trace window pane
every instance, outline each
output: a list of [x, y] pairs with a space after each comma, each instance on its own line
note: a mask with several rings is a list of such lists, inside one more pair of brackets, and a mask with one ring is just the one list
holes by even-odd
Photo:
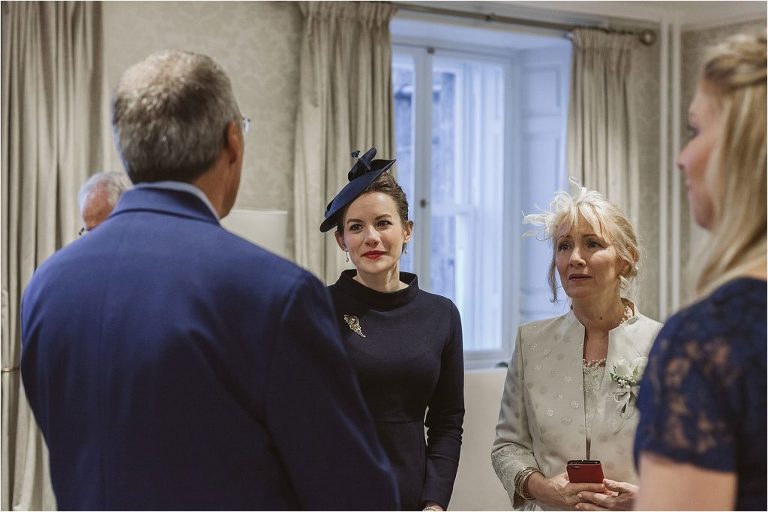
[[502, 346], [502, 294], [503, 236], [503, 182], [504, 102], [503, 71], [499, 65], [455, 59], [434, 58], [432, 87], [432, 160], [431, 195], [432, 200], [430, 282], [432, 291], [451, 298], [461, 312], [464, 330], [465, 350], [499, 350]]
[[[414, 62], [413, 57], [396, 55], [393, 60], [393, 78], [395, 142], [397, 161], [397, 180], [405, 192], [409, 203], [409, 215], [412, 219], [414, 214], [417, 200], [413, 193], [414, 189], [414, 118]], [[402, 256], [400, 265], [401, 271], [414, 272], [413, 250], [412, 249]]]
[[456, 93], [457, 78], [461, 70], [455, 69], [435, 69], [432, 76], [432, 114], [431, 197], [432, 201], [430, 277], [431, 291], [450, 298], [456, 302], [456, 259], [457, 253], [455, 211], [456, 204], [454, 196], [457, 185], [455, 178], [456, 167], [457, 139], [456, 133], [457, 123], [456, 113], [458, 109], [456, 105], [460, 100]]
[[455, 179], [456, 165], [456, 155], [459, 151], [456, 132], [460, 119], [456, 118], [459, 110], [457, 104], [463, 99], [457, 96], [456, 85], [460, 70], [437, 70], [433, 73], [432, 96], [432, 201], [439, 204], [452, 203], [456, 200], [454, 196], [457, 184]]
[[[549, 203], [554, 190], [563, 188], [565, 181], [564, 150], [570, 46], [555, 38], [551, 48], [513, 49], [507, 59], [481, 53], [465, 53], [457, 48], [451, 51], [407, 48], [396, 49], [393, 58], [393, 81], [395, 98], [395, 132], [400, 182], [407, 194], [416, 226], [409, 254], [402, 259], [401, 269], [418, 272], [423, 289], [452, 298], [462, 316], [467, 363], [492, 364], [509, 357], [516, 327], [522, 322], [566, 312], [567, 302], [551, 305], [546, 284], [546, 272], [551, 254], [547, 243], [517, 237], [528, 228], [520, 226], [521, 212], [532, 212]], [[513, 68], [517, 78], [507, 84], [506, 80]], [[505, 95], [514, 100], [505, 106]]]
[[455, 290], [456, 270], [455, 266], [456, 240], [455, 218], [451, 216], [437, 216], [433, 215], [431, 224], [432, 234], [430, 279], [432, 292], [441, 295], [454, 299], [456, 295]]

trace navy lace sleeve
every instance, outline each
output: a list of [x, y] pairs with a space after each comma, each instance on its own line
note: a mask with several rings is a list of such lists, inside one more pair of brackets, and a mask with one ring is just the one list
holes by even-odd
[[635, 442], [635, 459], [637, 463], [641, 452], [650, 452], [681, 463], [686, 463], [707, 469], [738, 473], [737, 508], [766, 509], [766, 281], [739, 278], [722, 286], [706, 299], [683, 310], [671, 317], [657, 337], [641, 384], [638, 405], [640, 416]]

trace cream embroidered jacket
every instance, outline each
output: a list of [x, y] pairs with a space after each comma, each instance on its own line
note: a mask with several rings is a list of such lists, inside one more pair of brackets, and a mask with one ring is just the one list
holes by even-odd
[[[568, 460], [586, 458], [586, 441], [583, 366], [582, 358], [585, 329], [571, 311], [563, 316], [522, 325], [518, 330], [515, 350], [507, 375], [492, 454], [492, 464], [516, 508], [524, 503], [526, 509], [541, 509], [534, 501], [525, 503], [514, 491], [514, 476], [525, 467], [538, 467], [547, 478], [564, 472]], [[636, 312], [635, 316], [610, 331], [605, 374], [600, 387], [597, 409], [592, 420], [591, 458], [601, 460], [606, 479], [637, 483], [632, 456], [632, 445], [638, 418], [632, 403], [631, 417], [621, 418], [613, 395], [620, 387], [608, 376], [615, 362], [621, 359], [631, 362], [638, 357], [647, 356], [661, 324]]]

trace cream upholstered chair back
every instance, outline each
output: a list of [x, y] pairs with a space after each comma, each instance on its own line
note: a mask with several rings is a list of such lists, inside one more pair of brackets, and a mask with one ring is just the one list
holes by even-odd
[[450, 506], [451, 510], [512, 510], [507, 493], [498, 479], [491, 464], [490, 454], [495, 437], [495, 431], [506, 374], [506, 367], [489, 370], [474, 370], [465, 372], [465, 415], [463, 440], [459, 467]]

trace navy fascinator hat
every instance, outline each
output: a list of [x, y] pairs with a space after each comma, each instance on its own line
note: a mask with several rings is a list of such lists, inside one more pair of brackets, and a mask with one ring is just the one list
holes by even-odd
[[373, 159], [377, 152], [376, 148], [372, 147], [362, 155], [358, 157], [359, 151], [352, 152], [352, 156], [358, 159], [348, 173], [349, 182], [333, 199], [327, 206], [325, 213], [325, 219], [320, 226], [320, 232], [326, 232], [333, 228], [338, 222], [338, 215], [370, 186], [381, 174], [389, 169], [397, 160]]

